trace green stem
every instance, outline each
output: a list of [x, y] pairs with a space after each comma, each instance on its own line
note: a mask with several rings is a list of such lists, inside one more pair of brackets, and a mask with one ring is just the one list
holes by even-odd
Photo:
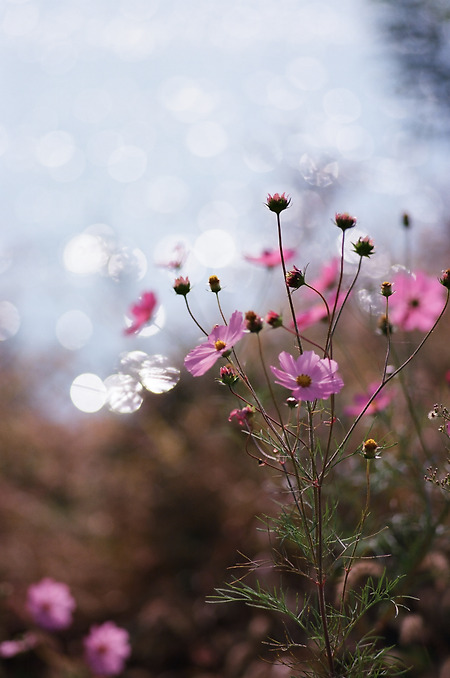
[[287, 293], [291, 314], [293, 320], [299, 351], [302, 355], [303, 350], [299, 332], [296, 318], [295, 311], [290, 290], [286, 282], [286, 276], [287, 272], [284, 257], [282, 239], [281, 222], [279, 213], [277, 213], [277, 226], [279, 246], [280, 255], [283, 273], [283, 278]]

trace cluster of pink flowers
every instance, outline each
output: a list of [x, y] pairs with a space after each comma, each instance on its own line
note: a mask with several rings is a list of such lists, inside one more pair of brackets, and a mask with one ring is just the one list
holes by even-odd
[[[75, 601], [68, 586], [49, 577], [29, 586], [27, 593], [26, 607], [35, 624], [46, 631], [58, 631], [66, 629], [71, 625], [75, 606]], [[128, 632], [110, 620], [99, 626], [93, 626], [84, 640], [84, 654], [86, 663], [97, 676], [115, 676], [121, 673], [131, 652]], [[0, 657], [8, 658], [27, 651], [33, 648], [40, 642], [38, 636], [30, 631], [18, 640], [7, 640], [0, 643]]]

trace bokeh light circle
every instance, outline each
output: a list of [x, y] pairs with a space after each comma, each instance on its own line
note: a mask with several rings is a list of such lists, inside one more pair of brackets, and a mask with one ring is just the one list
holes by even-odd
[[219, 229], [211, 229], [206, 231], [197, 238], [194, 245], [193, 251], [198, 260], [206, 267], [220, 268], [231, 264], [236, 255], [236, 245], [234, 239], [227, 231]]
[[143, 388], [142, 384], [134, 377], [128, 374], [119, 373], [110, 376], [105, 379], [104, 384], [106, 391], [106, 401], [107, 405], [111, 411], [122, 414], [129, 414], [135, 412], [141, 407], [143, 400], [142, 392]]
[[8, 301], [0, 301], [0, 341], [4, 341], [14, 336], [18, 332], [20, 325], [20, 315], [18, 310], [15, 305]]
[[59, 343], [65, 348], [69, 350], [77, 350], [83, 347], [89, 340], [93, 331], [93, 326], [91, 320], [85, 313], [80, 310], [69, 310], [60, 316], [56, 324], [55, 332]]
[[73, 380], [70, 390], [70, 397], [76, 408], [83, 412], [92, 413], [99, 411], [104, 406], [106, 399], [106, 389], [104, 383], [98, 375], [91, 373], [82, 373]]

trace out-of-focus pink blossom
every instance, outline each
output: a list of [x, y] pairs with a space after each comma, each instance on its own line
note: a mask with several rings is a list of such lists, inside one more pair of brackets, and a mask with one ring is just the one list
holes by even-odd
[[26, 634], [23, 638], [15, 640], [7, 640], [0, 643], [0, 657], [5, 658], [9, 658], [17, 655], [27, 651], [33, 648], [37, 643], [37, 639], [36, 635], [30, 632]]
[[160, 263], [156, 265], [161, 267], [166, 268], [172, 271], [179, 271], [182, 267], [187, 259], [188, 253], [186, 247], [183, 243], [178, 243], [173, 247], [172, 254], [172, 258], [165, 262]]
[[45, 578], [40, 581], [30, 586], [27, 592], [27, 608], [34, 620], [36, 624], [45, 629], [53, 631], [67, 628], [72, 623], [72, 614], [75, 608], [75, 601], [71, 594], [69, 587], [65, 583], [57, 582], [51, 578]]
[[[358, 416], [362, 411], [373, 394], [379, 386], [379, 382], [372, 382], [368, 387], [366, 392], [355, 394], [353, 398], [353, 404], [345, 408], [345, 413], [350, 416]], [[375, 397], [366, 410], [365, 415], [375, 415], [385, 409], [391, 402], [394, 396], [392, 392], [388, 393], [383, 390]]]
[[313, 351], [306, 351], [297, 358], [286, 352], [279, 353], [279, 358], [281, 369], [271, 366], [272, 371], [276, 378], [276, 383], [292, 391], [292, 396], [298, 400], [305, 400], [326, 399], [331, 395], [340, 391], [344, 385], [343, 381], [337, 372], [338, 368], [336, 361], [329, 359], [322, 359]]
[[235, 409], [230, 412], [228, 419], [230, 422], [234, 419], [237, 421], [238, 425], [244, 427], [248, 425], [250, 419], [253, 415], [254, 411], [251, 406], [246, 406], [241, 409]]
[[155, 293], [151, 292], [144, 292], [137, 303], [133, 304], [130, 309], [130, 313], [133, 317], [132, 324], [124, 330], [124, 333], [128, 335], [138, 333], [151, 319], [157, 304], [157, 299]]
[[[322, 268], [319, 276], [308, 285], [322, 294], [326, 300], [331, 313], [336, 297], [336, 290], [339, 277], [339, 258], [334, 258], [327, 263]], [[302, 331], [322, 320], [327, 319], [327, 309], [322, 299], [320, 299], [316, 292], [308, 288], [303, 291], [304, 298], [310, 300], [314, 299], [317, 300], [315, 304], [304, 310], [299, 311], [296, 315], [297, 328]], [[341, 291], [338, 298], [338, 307], [342, 304], [345, 298], [345, 292]]]
[[[257, 256], [245, 255], [245, 261], [266, 267], [267, 269], [271, 269], [280, 265], [281, 263], [281, 257], [279, 249], [265, 249], [261, 254]], [[283, 249], [283, 257], [286, 264], [289, 261], [294, 257], [296, 250], [291, 248]]]
[[107, 621], [101, 625], [91, 627], [89, 635], [84, 640], [84, 647], [85, 659], [92, 671], [98, 676], [115, 676], [122, 672], [127, 658], [131, 655], [131, 650], [129, 642], [129, 634], [125, 629], [118, 627], [113, 621]]
[[339, 258], [335, 257], [322, 266], [320, 274], [316, 279], [309, 283], [311, 287], [323, 294], [330, 291], [337, 286], [339, 275], [339, 271], [340, 263]]
[[393, 324], [406, 331], [419, 330], [425, 333], [431, 329], [443, 307], [445, 293], [437, 279], [428, 276], [420, 271], [413, 275], [404, 272], [398, 273], [393, 279], [394, 294], [390, 298], [389, 304], [390, 310], [389, 319]]
[[229, 325], [216, 325], [208, 337], [207, 341], [193, 349], [186, 357], [184, 363], [188, 371], [195, 377], [202, 375], [213, 366], [218, 359], [229, 351], [242, 337], [245, 332], [245, 322], [241, 312], [235, 311], [232, 315], [230, 319]]

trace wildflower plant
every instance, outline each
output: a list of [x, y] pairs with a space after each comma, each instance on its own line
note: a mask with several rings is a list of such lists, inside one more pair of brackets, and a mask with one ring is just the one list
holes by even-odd
[[[258, 575], [258, 562], [245, 561], [228, 583], [217, 589], [212, 602], [238, 601], [279, 614], [284, 622], [284, 637], [270, 641], [280, 661], [291, 666], [296, 675], [333, 678], [398, 675], [402, 670], [390, 648], [378, 641], [377, 630], [370, 622], [373, 608], [396, 613], [404, 603], [397, 587], [399, 577], [388, 577], [384, 559], [372, 547], [374, 535], [367, 530], [371, 506], [371, 477], [374, 465], [383, 463], [388, 442], [377, 440], [372, 421], [390, 404], [395, 390], [385, 388], [411, 364], [445, 313], [449, 300], [448, 270], [439, 281], [420, 273], [400, 273], [390, 282], [379, 281], [379, 294], [385, 310], [379, 323], [383, 342], [380, 376], [355, 397], [354, 406], [342, 406], [339, 399], [350, 400], [346, 393], [346, 374], [337, 361], [337, 344], [347, 305], [366, 259], [377, 254], [373, 242], [368, 236], [351, 243], [360, 260], [349, 282], [344, 275], [344, 244], [357, 220], [346, 213], [336, 214], [334, 223], [341, 231], [341, 256], [326, 267], [317, 281], [309, 282], [306, 261], [302, 268], [285, 266], [294, 253], [283, 248], [282, 212], [290, 207], [291, 199], [284, 193], [267, 196], [266, 205], [276, 218], [274, 237], [279, 247], [275, 256], [271, 250], [271, 262], [279, 260], [280, 278], [286, 297], [283, 312], [266, 309], [262, 315], [243, 309], [231, 309], [231, 316], [223, 312], [220, 299], [221, 283], [215, 276], [209, 279], [210, 290], [215, 293], [222, 323], [206, 329], [201, 326], [187, 301], [188, 286], [182, 291], [189, 314], [206, 338], [185, 357], [185, 368], [196, 378], [215, 368], [217, 380], [228, 389], [236, 407], [228, 409], [228, 420], [245, 435], [245, 449], [261, 466], [275, 471], [280, 479], [282, 496], [279, 515], [266, 521], [273, 549], [274, 570], [280, 574], [280, 583], [268, 588]], [[338, 468], [350, 462], [362, 471], [360, 511], [350, 531], [341, 532], [338, 508], [342, 499], [334, 490]], [[410, 352], [395, 364], [395, 331], [422, 331]], [[363, 584], [353, 585], [360, 565], [368, 575]], [[364, 440], [354, 438], [363, 423], [368, 422]], [[274, 346], [274, 329], [279, 340], [277, 355], [267, 359]], [[253, 376], [258, 369], [248, 356], [254, 357], [261, 376], [255, 385]], [[300, 311], [298, 305], [305, 299], [311, 310]], [[314, 325], [315, 333], [307, 336], [304, 331]], [[180, 295], [180, 279], [173, 288]]]

